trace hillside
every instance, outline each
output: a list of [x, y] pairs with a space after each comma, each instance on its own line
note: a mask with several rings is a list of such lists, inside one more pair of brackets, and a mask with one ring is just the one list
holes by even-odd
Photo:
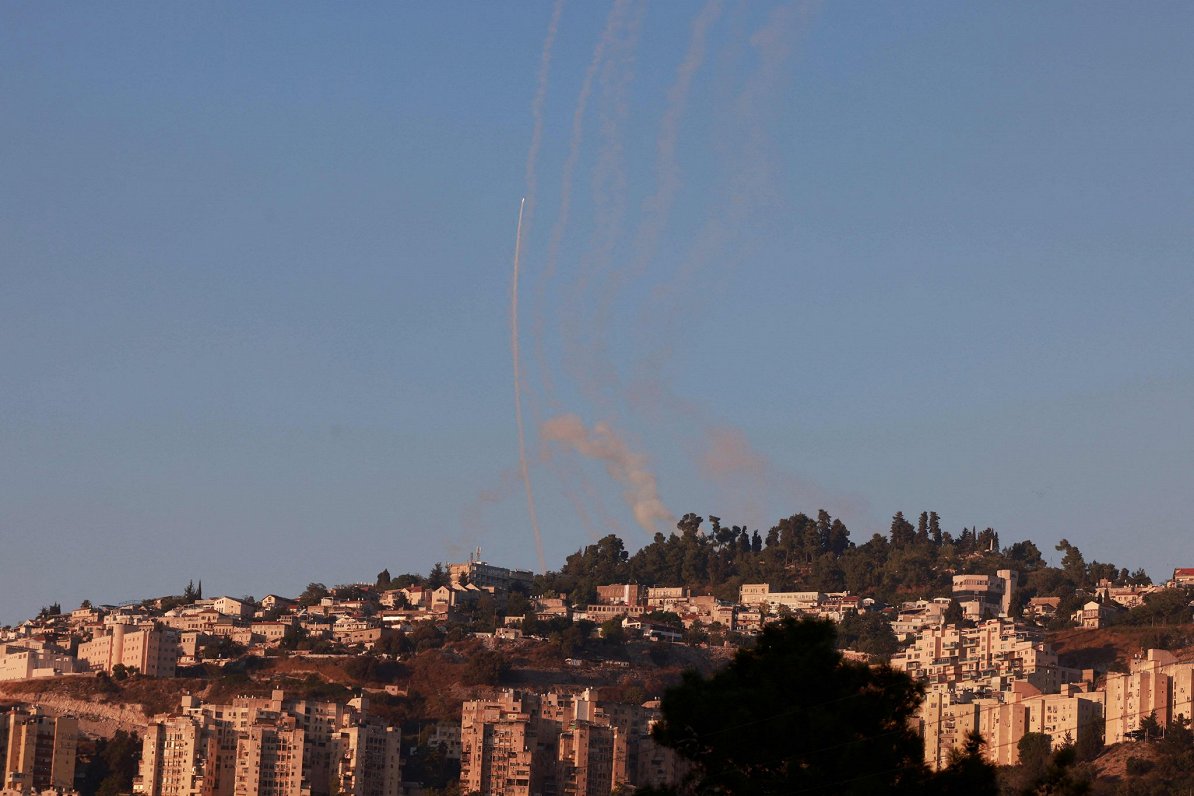
[[504, 645], [494, 653], [477, 640], [470, 639], [396, 660], [354, 655], [299, 655], [291, 657], [247, 657], [224, 666], [193, 667], [177, 678], [131, 678], [118, 682], [107, 677], [79, 676], [0, 683], [0, 703], [37, 703], [51, 713], [79, 716], [82, 730], [98, 737], [110, 737], [118, 730], [140, 730], [151, 715], [172, 710], [183, 694], [192, 693], [209, 702], [225, 701], [243, 695], [265, 696], [276, 688], [311, 699], [346, 699], [360, 692], [369, 696], [372, 711], [392, 721], [407, 723], [430, 719], [458, 721], [461, 703], [497, 686], [541, 688], [560, 687], [599, 687], [610, 699], [637, 702], [661, 695], [689, 667], [708, 674], [733, 652], [727, 648], [704, 649], [686, 646], [635, 642], [625, 644], [622, 662], [614, 666], [591, 652], [564, 662], [552, 646], [531, 641]]
[[1066, 629], [1049, 634], [1048, 639], [1058, 653], [1060, 665], [1078, 668], [1091, 668], [1101, 671], [1126, 670], [1133, 656], [1150, 648], [1168, 649], [1181, 659], [1194, 658], [1194, 623], [1154, 627], [1119, 625], [1098, 629]]

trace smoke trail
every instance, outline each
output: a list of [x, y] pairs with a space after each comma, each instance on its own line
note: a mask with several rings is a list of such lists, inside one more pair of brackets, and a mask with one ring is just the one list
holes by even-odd
[[515, 408], [520, 472], [524, 484], [530, 521], [534, 535], [539, 571], [543, 573], [546, 569], [543, 546], [533, 494], [526, 454], [525, 436], [521, 400], [521, 363], [518, 318], [518, 297], [521, 239], [523, 216], [526, 201], [524, 197], [520, 203], [513, 268], [513, 280], [511, 297], [511, 342], [513, 365]]
[[543, 112], [548, 86], [548, 80], [554, 42], [557, 35], [565, 0], [557, 0], [554, 6], [542, 50], [538, 74], [536, 91], [531, 104], [531, 112], [533, 124], [531, 142], [529, 147], [525, 169], [526, 197], [529, 207], [527, 213], [527, 225], [529, 230], [533, 218], [537, 196], [537, 160], [542, 141], [544, 123]]
[[584, 394], [600, 404], [604, 412], [613, 412], [609, 396], [618, 392], [619, 379], [616, 369], [603, 353], [602, 330], [596, 322], [595, 303], [589, 296], [591, 284], [608, 271], [620, 237], [627, 206], [627, 179], [622, 129], [629, 112], [628, 92], [634, 77], [635, 53], [642, 26], [644, 7], [639, 5], [617, 31], [608, 48], [608, 55], [601, 71], [598, 121], [599, 141], [591, 178], [593, 210], [591, 239], [579, 269], [564, 316], [564, 339], [571, 373]]
[[[563, 240], [569, 223], [575, 173], [579, 163], [584, 135], [584, 121], [595, 80], [630, 6], [629, 0], [616, 0], [608, 14], [604, 28], [595, 45], [591, 60], [584, 75], [573, 112], [568, 152], [561, 169], [559, 207], [549, 237], [545, 265], [535, 283], [531, 336], [535, 365], [542, 388], [544, 403], [553, 411], [559, 411], [545, 342], [548, 303], [547, 295], [559, 262]], [[570, 462], [561, 460], [551, 469], [559, 481], [564, 494], [572, 505], [590, 537], [596, 538], [591, 520], [573, 486], [573, 481], [579, 481], [584, 495], [594, 494], [583, 473]], [[547, 53], [556, 28], [554, 12], [541, 65], [541, 88], [545, 86]], [[534, 135], [528, 159], [528, 178], [535, 181], [534, 160], [537, 156], [539, 144]], [[538, 92], [531, 111], [537, 127], [541, 118], [541, 107]], [[550, 447], [545, 445], [542, 453], [546, 459], [551, 457]]]
[[573, 115], [568, 154], [562, 167], [559, 209], [549, 239], [545, 267], [537, 283], [534, 304], [536, 312], [532, 327], [532, 338], [536, 362], [549, 406], [555, 407], [554, 387], [546, 361], [547, 357], [544, 345], [544, 329], [546, 321], [544, 315], [545, 297], [558, 265], [561, 245], [569, 220], [574, 176], [578, 163], [583, 140], [583, 123], [596, 76], [605, 59], [606, 52], [614, 40], [629, 6], [629, 0], [616, 0], [607, 18], [605, 27], [595, 46], [592, 59], [583, 78]]
[[643, 201], [642, 218], [636, 236], [633, 261], [628, 273], [616, 271], [612, 274], [597, 313], [598, 339], [607, 337], [599, 331], [607, 327], [609, 314], [623, 282], [640, 276], [654, 258], [663, 232], [680, 187], [680, 175], [676, 157], [680, 121], [687, 106], [693, 80], [705, 61], [709, 34], [722, 12], [722, 0], [708, 0], [692, 23], [688, 46], [667, 96], [667, 106], [660, 122], [660, 129], [656, 145], [656, 192]]
[[645, 456], [632, 451], [608, 424], [599, 422], [589, 431], [576, 415], [569, 414], [549, 419], [541, 426], [541, 434], [547, 439], [567, 444], [580, 454], [603, 462], [609, 475], [624, 486], [623, 495], [637, 522], [649, 534], [655, 533], [659, 522], [671, 523], [675, 516], [668, 510], [659, 497], [656, 477], [650, 470]]
[[[744, 229], [768, 217], [768, 210], [779, 204], [772, 176], [775, 170], [770, 156], [772, 147], [766, 131], [768, 118], [777, 104], [772, 95], [791, 73], [786, 64], [815, 6], [807, 5], [782, 5], [774, 9], [764, 24], [750, 35], [749, 42], [755, 61], [754, 70], [731, 103], [732, 109], [722, 120], [726, 126], [721, 132], [728, 154], [726, 186], [717, 192], [725, 198], [715, 207], [690, 244], [681, 264], [669, 279], [654, 288], [651, 299], [641, 307], [640, 324], [664, 328], [641, 329], [643, 339], [672, 340], [678, 335], [677, 325], [693, 313], [695, 308], [720, 292], [714, 287], [706, 287], [699, 298], [683, 293], [695, 276], [717, 264], [726, 266], [713, 271], [720, 280], [730, 279], [734, 265], [745, 260], [751, 241], [743, 237]], [[658, 369], [670, 354], [665, 343], [641, 361], [641, 367]]]

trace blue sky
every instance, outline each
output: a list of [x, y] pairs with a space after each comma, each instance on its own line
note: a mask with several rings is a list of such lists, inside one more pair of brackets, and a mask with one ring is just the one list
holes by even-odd
[[[631, 507], [649, 499], [673, 516], [690, 511], [765, 528], [782, 515], [825, 507], [845, 518], [856, 541], [886, 528], [893, 513], [937, 509], [947, 529], [994, 526], [1005, 543], [1029, 537], [1048, 550], [1064, 536], [1091, 558], [1163, 574], [1193, 561], [1194, 461], [1194, 93], [1193, 8], [1182, 4], [603, 4], [563, 4], [539, 107], [534, 104], [554, 4], [5, 4], [0, 10], [0, 463], [0, 621], [14, 622], [51, 602], [112, 601], [178, 591], [193, 577], [210, 593], [298, 592], [310, 580], [338, 583], [427, 568], [480, 546], [490, 562], [536, 568], [537, 552], [518, 473], [510, 336], [512, 267], [519, 199], [529, 197], [521, 250], [520, 319], [529, 466], [548, 564], [613, 529], [633, 548], [650, 539]], [[591, 437], [551, 442], [541, 424], [571, 414]], [[529, 157], [537, 118], [542, 145]]]

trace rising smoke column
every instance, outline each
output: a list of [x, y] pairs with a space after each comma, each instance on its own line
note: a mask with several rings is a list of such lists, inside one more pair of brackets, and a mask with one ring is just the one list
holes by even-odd
[[540, 429], [542, 436], [549, 440], [566, 444], [582, 455], [604, 462], [608, 474], [624, 486], [623, 495], [637, 522], [649, 534], [654, 534], [660, 522], [671, 524], [675, 518], [659, 497], [656, 477], [649, 468], [646, 456], [633, 452], [608, 423], [598, 422], [589, 431], [576, 415], [569, 414], [548, 419]]
[[546, 570], [544, 551], [533, 494], [526, 454], [525, 435], [521, 401], [521, 362], [518, 321], [519, 317], [518, 298], [521, 239], [523, 217], [526, 201], [524, 197], [520, 203], [520, 207], [516, 234], [511, 297], [511, 344], [513, 364], [515, 408], [518, 444], [520, 474], [524, 484], [530, 520], [534, 536], [540, 573]]

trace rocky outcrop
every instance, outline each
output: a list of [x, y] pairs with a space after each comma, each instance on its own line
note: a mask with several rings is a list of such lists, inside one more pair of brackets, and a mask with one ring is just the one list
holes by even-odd
[[143, 735], [148, 721], [140, 705], [96, 701], [52, 693], [43, 692], [36, 695], [12, 694], [8, 698], [39, 707], [48, 714], [55, 716], [69, 715], [78, 718], [80, 731], [95, 737], [111, 738], [118, 729]]

